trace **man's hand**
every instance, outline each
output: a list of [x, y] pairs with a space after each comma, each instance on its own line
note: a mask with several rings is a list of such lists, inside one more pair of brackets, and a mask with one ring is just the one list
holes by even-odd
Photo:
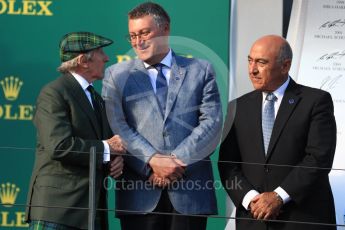
[[283, 202], [277, 197], [277, 193], [275, 192], [265, 192], [261, 194], [260, 194], [253, 198], [253, 199], [250, 204], [251, 213], [255, 219], [261, 219], [265, 220], [272, 219], [276, 219], [279, 214], [280, 210], [283, 205]]
[[123, 156], [115, 156], [117, 157], [112, 157], [112, 160], [110, 161], [109, 172], [110, 170], [109, 175], [115, 179], [117, 178], [123, 173], [124, 161], [122, 157]]
[[158, 176], [156, 176], [158, 175], [154, 173], [150, 176], [149, 180], [152, 184], [157, 186], [163, 188], [167, 186], [170, 186], [168, 185], [172, 182], [167, 178], [162, 178]]
[[185, 164], [180, 160], [175, 157], [169, 156], [170, 155], [165, 155], [158, 153], [157, 153], [150, 159], [149, 164], [153, 171], [153, 172], [157, 177], [167, 179], [170, 181], [174, 181], [182, 177], [185, 171], [186, 164]]
[[118, 154], [124, 154], [126, 151], [126, 145], [124, 141], [123, 141], [119, 135], [114, 135], [114, 136], [107, 140], [106, 140], [109, 145], [111, 154], [112, 153]]

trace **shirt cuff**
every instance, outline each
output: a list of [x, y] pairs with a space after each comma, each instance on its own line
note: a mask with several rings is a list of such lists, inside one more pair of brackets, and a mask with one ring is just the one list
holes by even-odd
[[291, 197], [289, 195], [283, 188], [279, 187], [274, 190], [282, 199], [284, 204], [285, 204], [291, 200]]
[[250, 190], [244, 197], [242, 203], [243, 207], [247, 210], [249, 210], [249, 205], [251, 201], [255, 196], [259, 195], [259, 193], [255, 190]]
[[102, 141], [104, 146], [103, 162], [104, 163], [106, 163], [110, 161], [110, 149], [109, 145], [106, 141]]

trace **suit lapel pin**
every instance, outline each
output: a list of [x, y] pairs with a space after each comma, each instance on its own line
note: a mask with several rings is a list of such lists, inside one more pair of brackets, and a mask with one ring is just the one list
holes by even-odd
[[294, 104], [295, 100], [291, 98], [290, 100], [289, 98], [289, 104]]

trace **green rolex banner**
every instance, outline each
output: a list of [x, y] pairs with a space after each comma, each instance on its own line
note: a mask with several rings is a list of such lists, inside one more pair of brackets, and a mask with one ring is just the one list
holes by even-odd
[[[131, 59], [136, 57], [125, 37], [128, 33], [127, 22], [127, 12], [142, 1], [134, 0], [103, 0], [99, 1], [79, 0], [0, 0], [0, 136], [0, 201], [9, 205], [0, 205], [0, 229], [21, 229], [29, 227], [23, 220], [28, 186], [34, 161], [36, 136], [35, 129], [32, 123], [36, 98], [43, 85], [60, 76], [56, 69], [60, 65], [58, 45], [61, 37], [68, 32], [77, 31], [89, 31], [113, 39], [115, 44], [104, 49], [110, 59], [108, 65]], [[218, 85], [221, 91], [224, 112], [227, 103], [228, 87], [229, 4], [229, 0], [221, 0], [216, 3], [205, 0], [173, 0], [160, 0], [155, 2], [162, 5], [171, 16], [171, 36], [170, 43], [175, 52], [186, 56], [202, 58], [211, 61], [216, 69]], [[216, 162], [218, 157], [216, 153], [212, 158], [216, 182], [219, 216], [225, 216], [225, 194], [220, 182]], [[114, 190], [109, 190], [109, 220], [111, 229], [120, 229], [118, 222], [114, 217]], [[210, 218], [208, 222], [208, 229], [222, 229], [225, 225], [225, 218]], [[96, 82], [96, 89], [101, 92], [101, 82]]]

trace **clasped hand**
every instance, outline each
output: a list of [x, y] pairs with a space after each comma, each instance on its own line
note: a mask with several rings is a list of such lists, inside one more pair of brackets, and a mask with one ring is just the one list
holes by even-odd
[[111, 154], [115, 154], [120, 155], [125, 153], [126, 151], [126, 144], [121, 138], [119, 135], [114, 135], [114, 136], [107, 140], [106, 140], [109, 145]]
[[282, 201], [277, 198], [277, 194], [274, 192], [264, 192], [254, 197], [250, 204], [250, 210], [252, 214], [255, 219], [261, 219], [265, 220], [272, 219], [276, 219], [280, 212], [280, 210], [283, 204]]
[[109, 145], [111, 154], [109, 171], [109, 175], [114, 178], [118, 177], [123, 173], [124, 161], [121, 155], [125, 153], [126, 151], [126, 145], [119, 135], [114, 135], [113, 137], [107, 140], [107, 142]]
[[165, 155], [158, 153], [156, 153], [151, 159], [149, 162], [150, 167], [152, 168], [153, 172], [148, 180], [152, 183], [160, 187], [165, 187], [169, 185], [171, 183], [183, 177], [185, 170], [186, 164], [184, 163], [180, 160], [173, 156]]

